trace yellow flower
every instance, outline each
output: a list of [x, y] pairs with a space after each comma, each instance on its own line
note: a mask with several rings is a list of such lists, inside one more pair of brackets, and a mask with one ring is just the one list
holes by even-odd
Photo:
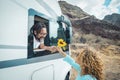
[[65, 43], [63, 39], [59, 39], [57, 45], [58, 43], [58, 47], [65, 47], [67, 45], [66, 41]]

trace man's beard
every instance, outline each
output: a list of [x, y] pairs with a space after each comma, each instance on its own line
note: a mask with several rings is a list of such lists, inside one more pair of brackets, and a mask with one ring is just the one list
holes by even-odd
[[41, 38], [34, 37], [39, 41], [45, 37], [39, 37]]

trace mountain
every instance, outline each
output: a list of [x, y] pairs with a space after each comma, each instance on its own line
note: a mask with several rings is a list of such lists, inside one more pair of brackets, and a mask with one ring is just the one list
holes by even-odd
[[83, 10], [78, 7], [67, 3], [68, 2], [63, 1], [59, 1], [60, 6], [62, 9], [62, 13], [66, 15], [71, 19], [79, 19], [83, 17], [89, 16], [91, 16], [83, 11]]
[[102, 20], [97, 19], [95, 16], [91, 15], [90, 15], [82, 10], [82, 9], [78, 7], [67, 3], [68, 2], [63, 1], [59, 1], [60, 6], [62, 10], [63, 14], [68, 16], [72, 23], [73, 33], [73, 43], [86, 43], [90, 44], [93, 43], [97, 44], [95, 43], [106, 44], [110, 44], [119, 45], [120, 47], [120, 27], [117, 26]]
[[[96, 17], [85, 12], [80, 8], [76, 6], [66, 3], [68, 2], [63, 1], [59, 1], [60, 6], [64, 15], [67, 15], [71, 21], [72, 25], [73, 34], [72, 37], [72, 42], [70, 46], [71, 52], [72, 54], [70, 55], [74, 58], [76, 58], [76, 55], [78, 55], [78, 52], [75, 51], [81, 51], [81, 49], [85, 48], [86, 45], [95, 49], [95, 50], [99, 52], [98, 54], [101, 58], [104, 64], [105, 68], [104, 67], [105, 76], [105, 80], [119, 80], [120, 78], [120, 27], [117, 26], [119, 25], [116, 25], [110, 22], [102, 20], [97, 19]], [[70, 75], [71, 75], [70, 80], [75, 80], [76, 71], [73, 69], [72, 68]], [[116, 19], [115, 17], [114, 20]], [[114, 65], [116, 66], [113, 66]]]
[[114, 13], [111, 15], [106, 15], [103, 20], [113, 24], [114, 25], [118, 26], [119, 28], [120, 26], [120, 14]]

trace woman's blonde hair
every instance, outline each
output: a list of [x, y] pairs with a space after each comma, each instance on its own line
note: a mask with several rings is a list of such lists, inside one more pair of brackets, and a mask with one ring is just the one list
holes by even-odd
[[103, 77], [104, 77], [103, 74], [103, 65], [102, 60], [98, 57], [97, 52], [87, 47], [88, 48], [84, 48], [80, 53], [77, 58], [78, 62], [81, 66], [82, 70], [81, 68], [82, 73], [81, 71], [82, 75], [87, 75], [88, 74], [93, 76], [98, 80], [104, 80]]

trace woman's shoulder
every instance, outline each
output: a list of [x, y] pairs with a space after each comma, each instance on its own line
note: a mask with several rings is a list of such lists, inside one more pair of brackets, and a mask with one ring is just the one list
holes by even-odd
[[96, 78], [90, 75], [83, 75], [82, 77], [86, 80], [98, 80]]
[[98, 80], [96, 78], [90, 75], [84, 75], [80, 76], [80, 75], [76, 77], [76, 80]]

